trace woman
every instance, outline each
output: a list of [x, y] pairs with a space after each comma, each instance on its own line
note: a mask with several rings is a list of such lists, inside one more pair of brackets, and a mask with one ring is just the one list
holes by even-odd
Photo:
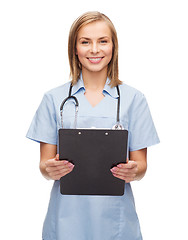
[[[118, 94], [116, 90], [118, 84], [121, 96], [120, 109], [120, 122], [129, 133], [128, 139], [128, 162], [125, 164], [120, 164], [110, 170], [114, 177], [125, 180], [125, 192], [123, 196], [94, 196], [60, 195], [60, 178], [70, 173], [74, 169], [74, 165], [66, 161], [59, 161], [59, 156], [57, 153], [57, 134], [58, 130], [61, 126], [60, 111], [59, 111], [62, 100], [68, 96], [70, 83], [67, 83], [46, 93], [37, 111], [27, 134], [28, 138], [40, 142], [41, 155], [40, 166], [40, 170], [45, 178], [55, 180], [52, 190], [50, 202], [43, 229], [43, 240], [108, 240], [112, 239], [121, 240], [142, 240], [139, 223], [136, 212], [130, 182], [141, 179], [145, 174], [147, 166], [147, 147], [159, 142], [158, 137], [151, 116], [146, 100], [143, 94], [137, 90], [121, 82], [118, 78], [118, 43], [116, 31], [112, 23], [108, 17], [98, 12], [88, 12], [79, 17], [73, 24], [70, 30], [68, 47], [72, 86], [72, 95], [77, 97], [79, 104], [77, 128], [112, 128], [116, 122], [116, 110]], [[75, 103], [70, 100], [65, 105], [63, 111], [63, 120], [64, 128], [74, 128], [74, 123]]]

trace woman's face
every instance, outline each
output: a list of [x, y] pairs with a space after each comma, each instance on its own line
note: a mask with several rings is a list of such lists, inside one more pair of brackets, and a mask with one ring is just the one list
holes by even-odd
[[102, 21], [95, 21], [97, 22], [90, 23], [80, 29], [78, 33], [76, 45], [76, 53], [80, 62], [82, 66], [82, 71], [97, 72], [106, 71], [107, 73], [108, 65], [112, 57], [113, 46], [111, 32], [109, 27], [106, 22]]

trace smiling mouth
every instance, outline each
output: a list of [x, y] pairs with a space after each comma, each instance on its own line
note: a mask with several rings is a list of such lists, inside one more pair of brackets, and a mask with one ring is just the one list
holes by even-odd
[[98, 63], [105, 57], [88, 57], [87, 59], [92, 63]]

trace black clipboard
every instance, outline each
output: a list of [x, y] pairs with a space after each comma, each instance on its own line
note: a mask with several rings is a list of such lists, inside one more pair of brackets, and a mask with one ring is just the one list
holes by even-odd
[[93, 129], [63, 129], [59, 129], [59, 160], [67, 160], [73, 163], [75, 166], [72, 172], [66, 175], [60, 179], [60, 192], [64, 195], [105, 195], [120, 196], [124, 194], [125, 181], [124, 181], [113, 176], [110, 169], [120, 163], [126, 163], [127, 156], [127, 152], [128, 130]]

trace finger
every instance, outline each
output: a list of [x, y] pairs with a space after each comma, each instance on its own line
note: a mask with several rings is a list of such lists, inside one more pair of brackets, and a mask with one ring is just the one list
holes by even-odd
[[137, 173], [137, 167], [131, 168], [127, 168], [127, 169], [122, 166], [121, 165], [120, 167], [121, 163], [118, 168], [118, 166], [111, 169], [110, 169], [113, 175], [120, 176], [124, 179], [128, 177], [129, 178], [135, 178]]
[[113, 169], [110, 169], [111, 172], [115, 174], [124, 173], [125, 174], [130, 170], [127, 169], [115, 167], [111, 168]]
[[125, 170], [120, 170], [122, 171], [118, 170], [118, 171], [111, 170], [111, 171], [113, 175], [117, 175], [122, 177], [125, 178], [129, 177], [134, 178], [136, 177], [136, 171], [128, 171], [128, 172]]
[[127, 172], [129, 173], [121, 172], [115, 172], [113, 173], [112, 171], [112, 174], [118, 175], [124, 177], [136, 177], [136, 173], [134, 172]]
[[130, 168], [132, 167], [128, 166], [128, 169], [125, 165], [127, 164], [120, 164], [118, 165], [117, 166], [112, 168], [111, 171], [115, 173], [121, 172], [128, 173], [131, 171], [134, 171], [135, 170], [135, 166], [134, 168]]
[[54, 166], [47, 166], [46, 169], [47, 172], [52, 172], [66, 170], [72, 169], [74, 166], [72, 163], [67, 163], [69, 164]]
[[128, 169], [133, 168], [137, 166], [137, 163], [134, 161], [129, 160], [128, 163], [124, 164], [125, 163], [118, 164], [117, 167], [120, 168]]
[[73, 165], [73, 167], [59, 170], [51, 172], [51, 175], [55, 176], [58, 175], [63, 176], [68, 173], [72, 171], [74, 167]]
[[113, 174], [113, 176], [120, 179], [125, 181], [125, 177], [115, 174]]
[[135, 173], [137, 171], [137, 167], [136, 166], [132, 168], [127, 168], [120, 166], [116, 166], [118, 167], [113, 167], [111, 170], [112, 172], [117, 173], [125, 173], [126, 174], [131, 173]]
[[49, 175], [53, 180], [58, 180], [62, 177], [73, 171], [74, 165], [72, 168], [60, 170], [58, 171], [50, 172]]
[[59, 176], [59, 180], [62, 176], [63, 177], [73, 171], [74, 167], [74, 165], [72, 168], [61, 170], [63, 171], [59, 171], [59, 173], [56, 173], [58, 174], [54, 176]]
[[115, 174], [113, 174], [113, 176], [120, 179], [125, 181], [127, 183], [131, 183], [129, 182], [134, 181], [134, 178], [130, 177], [125, 177]]
[[58, 161], [54, 159], [49, 159], [51, 160], [48, 160], [45, 162], [46, 166], [61, 166], [65, 165], [69, 163], [67, 160]]

